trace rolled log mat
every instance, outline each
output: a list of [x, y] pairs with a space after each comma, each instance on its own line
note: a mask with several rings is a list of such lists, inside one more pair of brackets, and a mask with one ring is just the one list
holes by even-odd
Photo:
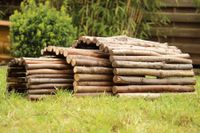
[[173, 56], [171, 55], [167, 56], [169, 55], [164, 55], [166, 56], [110, 56], [110, 60], [111, 62], [116, 61], [128, 61], [143, 62], [159, 62], [174, 63], [188, 64], [192, 64], [192, 60], [178, 57], [174, 57], [174, 54]]
[[193, 68], [192, 64], [167, 64], [163, 62], [142, 62], [126, 61], [114, 61], [112, 64], [113, 67], [124, 68], [148, 68], [152, 69], [150, 68], [155, 69], [170, 69], [181, 70], [185, 70], [192, 69]]
[[74, 81], [73, 84], [73, 86], [112, 86], [113, 84], [113, 82], [103, 81]]
[[87, 93], [102, 92], [112, 92], [112, 86], [75, 86], [74, 88], [74, 92], [77, 93]]
[[91, 67], [79, 66], [75, 66], [73, 70], [75, 74], [76, 73], [91, 74], [113, 74], [113, 69], [112, 68], [104, 67]]
[[131, 76], [142, 75], [156, 76], [159, 77], [187, 77], [194, 76], [194, 74], [193, 70], [164, 70], [148, 69], [140, 69], [136, 68], [138, 69], [124, 68], [115, 68], [113, 71], [114, 74], [117, 75]]
[[133, 92], [131, 93], [138, 92], [191, 92], [195, 91], [194, 87], [192, 86], [176, 85], [129, 85], [125, 86], [113, 86], [113, 93], [128, 93]]
[[160, 79], [146, 78], [142, 77], [130, 76], [132, 77], [128, 76], [114, 76], [113, 81], [115, 82], [113, 83], [124, 84], [142, 84], [147, 85], [145, 84], [156, 85], [171, 85], [169, 84], [174, 85], [195, 85], [196, 83], [196, 81], [194, 77], [175, 77]]
[[75, 74], [74, 76], [74, 80], [77, 81], [112, 81], [113, 75], [107, 75], [103, 74], [105, 75], [101, 74]]

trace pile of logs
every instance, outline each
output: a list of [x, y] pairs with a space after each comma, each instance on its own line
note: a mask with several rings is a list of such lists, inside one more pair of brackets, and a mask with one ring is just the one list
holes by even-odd
[[81, 49], [67, 48], [51, 46], [48, 46], [42, 50], [42, 54], [45, 55], [52, 55], [66, 58], [66, 62], [73, 67], [74, 78], [73, 87], [73, 91], [75, 96], [95, 96], [105, 94], [110, 94], [112, 91], [113, 81], [112, 83], [113, 74], [113, 70], [111, 64], [109, 60], [109, 55], [102, 52], [98, 50], [92, 49]]
[[194, 87], [195, 81], [192, 63], [189, 54], [182, 53], [177, 47], [173, 46], [168, 46], [168, 44], [142, 40], [125, 36], [107, 37], [97, 37], [83, 36], [72, 46], [75, 48], [89, 49], [93, 48], [98, 49], [105, 53], [109, 54], [109, 59], [112, 64], [114, 76], [113, 79], [114, 85], [112, 89], [113, 93], [122, 96], [134, 96], [138, 95], [145, 96], [151, 94], [157, 93], [156, 96], [160, 93], [176, 93], [181, 92], [185, 94], [195, 91]]
[[7, 88], [8, 92], [12, 91], [19, 92], [27, 94], [29, 99], [40, 99], [49, 95], [51, 95], [55, 94], [58, 88], [72, 88], [73, 78], [73, 71], [71, 66], [67, 64], [65, 60], [56, 58], [48, 58], [43, 57], [39, 58], [16, 58], [11, 61], [8, 66], [7, 81]]

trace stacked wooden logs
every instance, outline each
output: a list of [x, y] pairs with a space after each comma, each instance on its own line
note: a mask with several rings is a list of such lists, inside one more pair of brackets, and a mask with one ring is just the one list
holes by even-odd
[[56, 58], [48, 58], [43, 57], [39, 58], [27, 58], [13, 59], [9, 64], [8, 69], [7, 90], [9, 91], [13, 90], [17, 92], [27, 93], [29, 99], [40, 99], [47, 96], [55, 94], [58, 88], [72, 88], [73, 78], [73, 71], [71, 66], [67, 64], [65, 60]]
[[156, 97], [158, 93], [176, 93], [181, 92], [185, 94], [188, 92], [192, 92], [195, 91], [194, 87], [195, 81], [192, 63], [189, 54], [182, 53], [179, 49], [174, 46], [168, 46], [168, 44], [142, 40], [125, 36], [107, 37], [98, 37], [82, 36], [72, 47], [79, 48], [83, 48], [88, 49], [92, 47], [97, 49], [98, 47], [102, 52], [110, 54], [110, 61], [112, 64], [114, 76], [113, 79], [114, 84], [113, 89], [113, 93], [117, 94], [121, 96], [134, 96], [139, 95], [144, 96], [149, 93], [157, 93]]
[[112, 88], [113, 84], [112, 81], [113, 75], [112, 68], [111, 64], [109, 60], [109, 55], [102, 52], [98, 50], [92, 49], [81, 49], [67, 48], [51, 46], [48, 46], [42, 50], [42, 54], [45, 55], [52, 55], [61, 56], [66, 58], [66, 62], [72, 66], [73, 67], [74, 77], [73, 87], [75, 96], [95, 96], [105, 94], [109, 94], [112, 92]]

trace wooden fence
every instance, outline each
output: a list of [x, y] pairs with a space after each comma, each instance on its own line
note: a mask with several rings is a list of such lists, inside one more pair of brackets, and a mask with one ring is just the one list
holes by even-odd
[[163, 5], [159, 14], [167, 16], [170, 20], [170, 24], [163, 26], [156, 26], [151, 29], [152, 40], [163, 42], [167, 42], [171, 45], [174, 45], [181, 49], [181, 50], [190, 54], [195, 65], [200, 65], [200, 13], [198, 13], [198, 9], [193, 0], [163, 0]]

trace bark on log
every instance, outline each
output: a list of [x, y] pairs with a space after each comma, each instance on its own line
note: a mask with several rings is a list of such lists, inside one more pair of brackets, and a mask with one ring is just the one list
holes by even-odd
[[26, 69], [29, 69], [27, 70], [32, 69], [68, 69], [73, 68], [69, 65], [61, 64], [53, 64], [50, 62], [47, 64], [26, 64]]
[[79, 55], [68, 55], [66, 59], [68, 64], [70, 64], [73, 58], [74, 59], [84, 59], [91, 60], [95, 60], [108, 61], [108, 59], [106, 58], [102, 58], [89, 56]]
[[103, 92], [111, 92], [112, 90], [112, 86], [75, 86], [74, 88], [74, 92], [77, 93], [88, 93]]
[[118, 49], [120, 50], [114, 50], [110, 51], [110, 54], [113, 55], [131, 55], [146, 56], [160, 56], [160, 54], [152, 51], [137, 50], [131, 50], [125, 49], [127, 50], [122, 50]]
[[45, 83], [72, 83], [73, 81], [73, 79], [67, 79], [59, 78], [61, 79], [56, 78], [52, 79], [53, 78], [29, 78], [28, 80], [28, 84], [36, 84], [40, 83], [38, 84]]
[[55, 94], [57, 90], [55, 89], [36, 89], [34, 90], [28, 90], [27, 93], [30, 94]]
[[189, 70], [193, 68], [192, 64], [167, 64], [163, 62], [142, 62], [126, 61], [114, 61], [112, 64], [113, 67], [122, 68], [148, 68], [152, 69], [150, 68], [155, 69], [168, 69], [183, 70]]
[[181, 58], [172, 56], [171, 55], [169, 56], [110, 56], [110, 60], [111, 62], [116, 61], [128, 61], [143, 62], [160, 62], [173, 63], [192, 64], [192, 60], [188, 59]]
[[94, 93], [74, 93], [73, 96], [78, 97], [82, 97], [95, 96], [93, 97], [102, 96], [110, 96], [113, 94], [109, 92], [96, 92]]
[[113, 71], [115, 75], [133, 76], [140, 75], [140, 76], [144, 75], [161, 77], [187, 77], [194, 76], [194, 74], [193, 70], [164, 70], [148, 69], [138, 69], [122, 68], [115, 68]]
[[118, 93], [117, 96], [122, 97], [138, 98], [141, 98], [154, 99], [158, 98], [162, 96], [171, 96], [169, 97], [173, 96], [188, 95], [197, 95], [197, 93], [193, 92], [178, 92], [174, 93]]
[[56, 74], [37, 74], [25, 76], [28, 78], [64, 78], [73, 79], [73, 74], [64, 74], [60, 73], [62, 74], [58, 74], [54, 73]]
[[73, 82], [73, 86], [112, 86], [113, 84], [113, 82], [101, 81], [91, 81], [93, 82], [89, 81], [77, 81], [79, 82], [75, 81]]
[[113, 76], [111, 75], [96, 74], [75, 74], [74, 76], [74, 80], [77, 81], [112, 81]]
[[178, 78], [177, 76], [177, 78], [173, 77], [171, 78], [157, 79], [145, 78], [141, 77], [137, 77], [123, 76], [114, 76], [113, 81], [115, 82], [113, 83], [124, 84], [142, 84], [143, 86], [143, 84], [147, 85], [145, 84], [156, 85], [195, 85], [196, 81], [194, 77], [182, 77]]
[[94, 57], [104, 58], [108, 58], [109, 56], [109, 55], [102, 52], [98, 50], [93, 50], [79, 49], [75, 49], [71, 48], [64, 51], [64, 56], [67, 57], [69, 55], [82, 55]]
[[111, 66], [111, 62], [110, 64], [109, 59], [108, 61], [94, 60], [80, 59], [72, 59], [72, 63], [71, 61], [72, 66], [97, 66], [110, 67]]
[[192, 86], [175, 85], [174, 85], [130, 85], [126, 86], [113, 86], [113, 93], [128, 93], [133, 92], [131, 93], [138, 92], [191, 92], [195, 91], [194, 87]]
[[50, 88], [54, 89], [52, 88], [62, 88], [60, 87], [65, 88], [72, 87], [72, 84], [66, 84], [68, 83], [63, 84], [59, 83], [61, 84], [56, 83], [52, 84], [50, 83], [46, 83], [48, 84], [44, 84], [32, 85], [27, 85], [27, 88], [30, 89], [41, 89], [42, 88], [43, 89]]
[[75, 74], [76, 73], [91, 74], [113, 74], [113, 69], [112, 68], [102, 67], [89, 67], [75, 66], [73, 70]]
[[73, 70], [68, 69], [70, 70], [60, 70], [46, 69], [37, 69], [35, 70], [27, 70], [26, 75], [37, 74], [73, 74]]

